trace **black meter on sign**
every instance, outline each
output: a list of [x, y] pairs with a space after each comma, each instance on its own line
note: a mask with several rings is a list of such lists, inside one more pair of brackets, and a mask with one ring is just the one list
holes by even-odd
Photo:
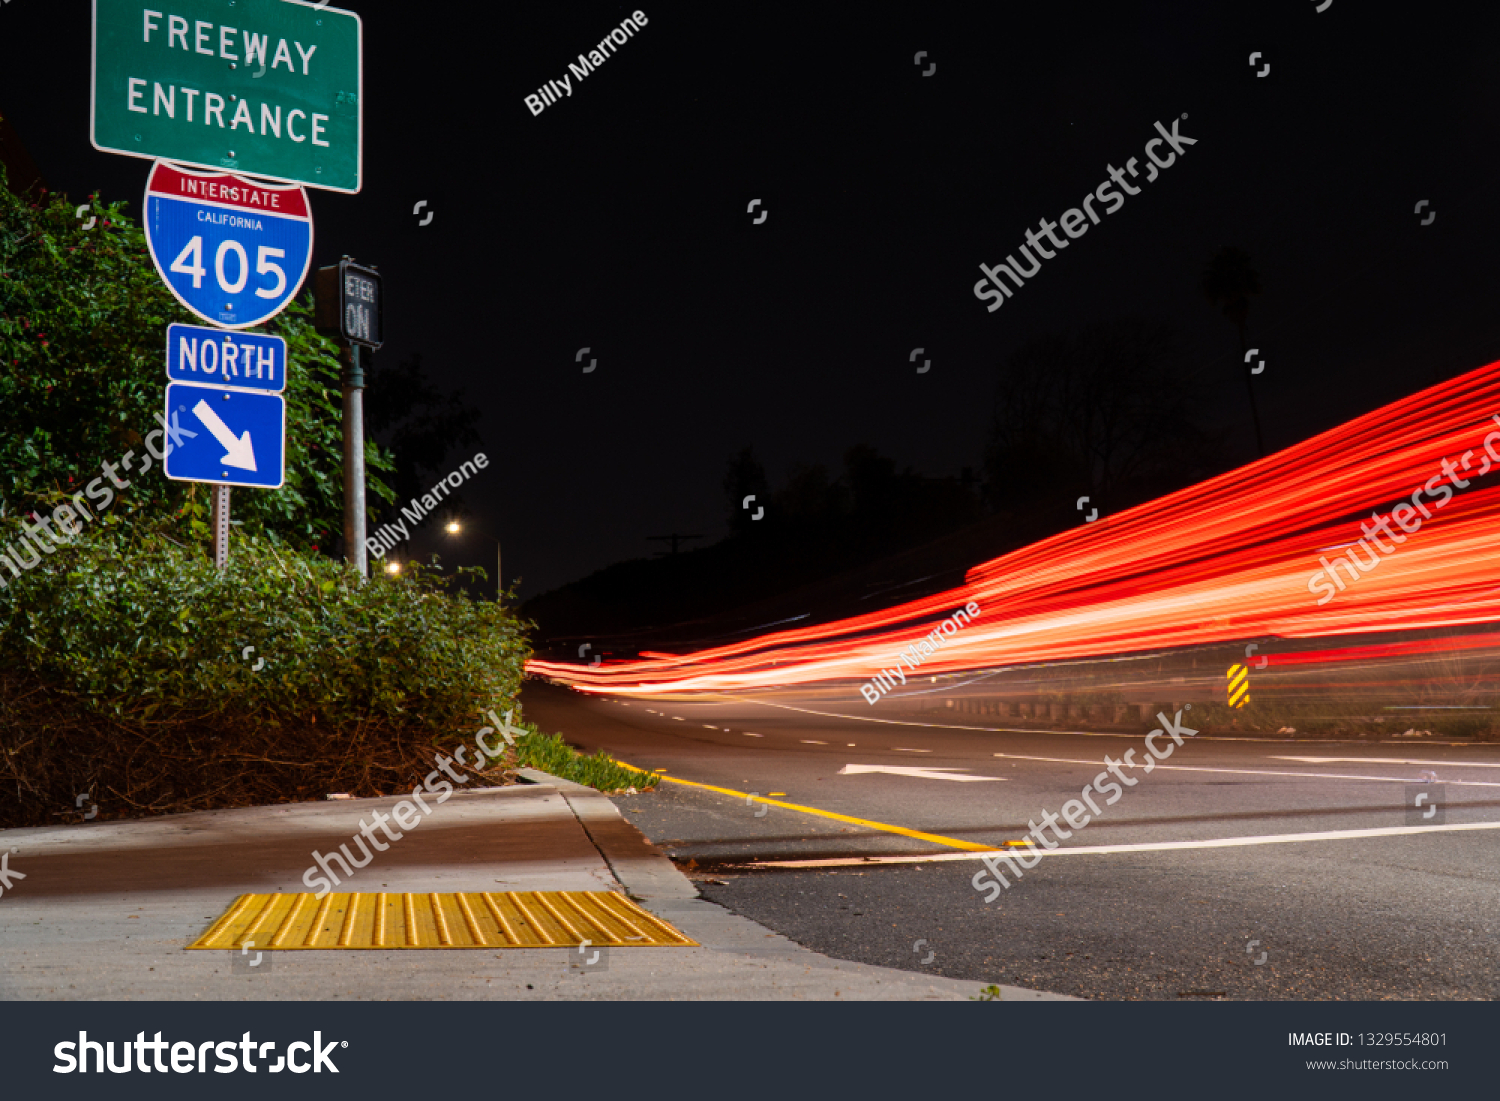
[[315, 286], [317, 331], [324, 335], [373, 349], [379, 348], [383, 342], [383, 325], [381, 276], [374, 269], [361, 266], [344, 257], [338, 265], [318, 269]]

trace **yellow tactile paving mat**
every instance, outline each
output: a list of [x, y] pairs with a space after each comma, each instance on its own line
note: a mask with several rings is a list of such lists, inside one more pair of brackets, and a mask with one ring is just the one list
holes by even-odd
[[480, 893], [330, 893], [319, 899], [312, 893], [243, 894], [189, 949], [234, 949], [244, 946], [280, 950], [507, 948], [573, 947], [587, 941], [596, 946], [629, 947], [697, 946], [696, 942], [617, 892], [484, 892]]

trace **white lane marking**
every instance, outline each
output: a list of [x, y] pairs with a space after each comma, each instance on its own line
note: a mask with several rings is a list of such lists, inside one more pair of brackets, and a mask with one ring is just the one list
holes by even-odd
[[[1154, 770], [1187, 771], [1244, 775], [1255, 775], [1321, 779], [1337, 779], [1395, 783], [1420, 783], [1425, 781], [1418, 777], [1399, 777], [1264, 770], [1217, 768], [1201, 766], [1172, 766], [1156, 763]], [[1102, 762], [1071, 759], [1040, 757], [995, 753], [994, 757], [1008, 759], [1077, 764], [1103, 768]], [[1500, 782], [1466, 781], [1447, 780], [1443, 782], [1454, 787], [1500, 787]], [[1136, 764], [1136, 768], [1144, 768], [1144, 764]]]
[[884, 773], [925, 779], [967, 782], [1004, 781], [1009, 778], [1002, 778], [983, 776], [957, 775], [951, 774], [957, 772], [967, 772], [967, 769], [945, 768], [928, 768], [904, 766], [847, 764], [840, 769], [838, 774]]
[[1318, 764], [1333, 763], [1362, 763], [1443, 766], [1458, 768], [1500, 768], [1500, 762], [1484, 762], [1374, 757], [1328, 757], [1306, 756], [1272, 756], [1272, 760], [1284, 760]]
[[1135, 737], [1139, 736], [1109, 732], [1095, 732], [1033, 729], [1008, 727], [978, 727], [966, 725], [915, 722], [817, 711], [811, 709], [776, 703], [760, 699], [725, 696], [732, 701], [783, 709], [822, 717], [862, 722], [939, 729], [949, 729], [986, 732], [1057, 734], [1076, 734], [1086, 736], [1113, 737]]
[[929, 749], [924, 749], [901, 747], [892, 747], [894, 751], [928, 753], [933, 751]]
[[744, 732], [740, 732], [746, 736], [755, 737], [759, 738], [764, 736], [758, 733]]
[[[1239, 847], [1258, 845], [1375, 838], [1429, 833], [1500, 829], [1500, 821], [1422, 826], [1388, 827], [1295, 834], [1261, 835], [1244, 837], [1099, 846], [1060, 847], [1055, 849], [1014, 847], [1009, 853], [1023, 853], [1027, 856], [1097, 855]], [[1001, 849], [990, 852], [947, 852], [923, 856], [886, 856], [796, 861], [768, 861], [750, 863], [747, 867], [784, 867], [793, 868], [918, 863], [996, 858], [1005, 854]]]
[[[784, 709], [822, 717], [869, 723], [909, 726], [927, 729], [949, 729], [976, 732], [1007, 733], [1029, 733], [1138, 740], [1141, 734], [1112, 731], [1094, 731], [1000, 727], [987, 727], [929, 722], [917, 722], [826, 712], [771, 702], [764, 699], [724, 696], [729, 701]], [[1214, 742], [1247, 742], [1286, 745], [1290, 741], [1285, 738], [1263, 738], [1231, 736], [1217, 734], [1210, 736]], [[1296, 739], [1290, 744], [1334, 744], [1334, 739]], [[1428, 745], [1456, 745], [1461, 743], [1432, 742]]]
[[813, 744], [824, 745], [828, 744], [827, 742], [814, 740], [808, 740], [805, 739], [801, 740], [801, 744]]
[[709, 724], [703, 724], [704, 729], [708, 729], [717, 730], [717, 727]]

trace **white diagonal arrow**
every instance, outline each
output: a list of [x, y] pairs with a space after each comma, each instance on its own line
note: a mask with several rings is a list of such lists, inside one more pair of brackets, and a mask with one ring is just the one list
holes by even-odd
[[227, 450], [221, 461], [225, 465], [256, 471], [256, 466], [250, 433], [246, 430], [238, 440], [205, 399], [200, 399], [193, 409], [194, 413], [214, 437]]
[[900, 766], [847, 764], [839, 770], [839, 774], [883, 773], [928, 779], [967, 782], [1003, 781], [1008, 778], [982, 776], [954, 775], [953, 772], [966, 772], [966, 769], [931, 768]]

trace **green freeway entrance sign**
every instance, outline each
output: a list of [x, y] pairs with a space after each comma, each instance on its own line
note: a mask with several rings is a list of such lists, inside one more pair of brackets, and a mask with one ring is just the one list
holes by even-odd
[[358, 14], [298, 0], [93, 0], [92, 143], [100, 150], [353, 193], [361, 188], [362, 88], [362, 27]]

